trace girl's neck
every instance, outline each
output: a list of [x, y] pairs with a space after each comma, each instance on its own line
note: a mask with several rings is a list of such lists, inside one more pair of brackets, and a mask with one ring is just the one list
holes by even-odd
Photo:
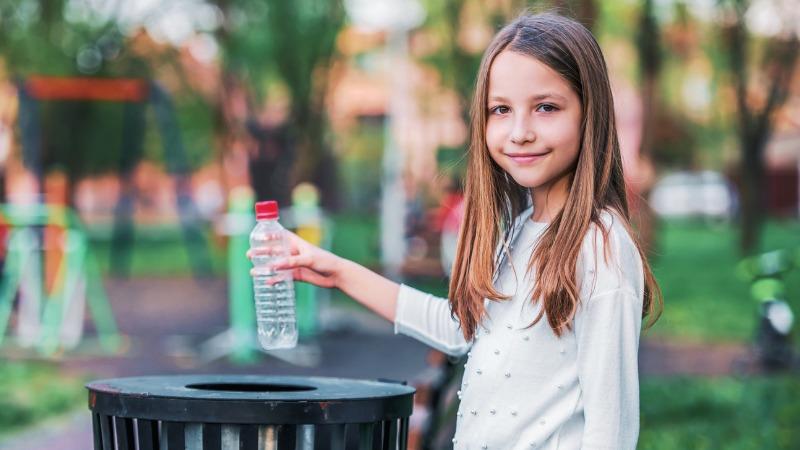
[[532, 221], [550, 223], [561, 210], [566, 202], [568, 192], [568, 188], [571, 177], [563, 177], [550, 184], [530, 189], [533, 208]]

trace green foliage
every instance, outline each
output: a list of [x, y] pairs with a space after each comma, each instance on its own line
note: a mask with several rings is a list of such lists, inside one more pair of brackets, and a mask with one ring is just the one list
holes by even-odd
[[10, 68], [19, 74], [38, 73], [56, 75], [75, 71], [75, 59], [80, 48], [84, 45], [87, 35], [93, 34], [92, 28], [83, 24], [73, 24], [65, 21], [62, 14], [66, 0], [0, 0], [0, 52]]
[[40, 363], [31, 363], [4, 361], [0, 366], [0, 434], [12, 432], [47, 417], [59, 414], [85, 404], [87, 394], [83, 387], [84, 379], [60, 373], [56, 367]]
[[[190, 170], [198, 169], [210, 161], [214, 153], [213, 116], [213, 112], [208, 102], [196, 92], [184, 92], [174, 98], [177, 122], [181, 135], [186, 159]], [[146, 149], [146, 159], [151, 161], [166, 162], [168, 158], [163, 143], [163, 136], [159, 133], [157, 125], [154, 120], [146, 129], [147, 134], [154, 137], [158, 144]], [[147, 114], [152, 118], [154, 115], [150, 109]]]
[[466, 120], [469, 101], [474, 91], [476, 77], [484, 49], [466, 49], [460, 40], [461, 32], [465, 27], [486, 26], [492, 35], [510, 21], [526, 10], [539, 11], [546, 11], [551, 8], [558, 7], [557, 11], [574, 17], [592, 28], [599, 7], [594, 0], [515, 0], [500, 2], [488, 2], [473, 0], [422, 0], [426, 13], [426, 20], [423, 27], [438, 45], [436, 50], [421, 60], [434, 67], [441, 76], [444, 85], [454, 90], [462, 101], [462, 115]]
[[269, 27], [272, 31], [271, 37], [273, 52], [273, 61], [292, 95], [293, 117], [302, 121], [310, 114], [309, 107], [320, 104], [321, 100], [313, 98], [316, 84], [324, 81], [315, 79], [315, 71], [326, 66], [334, 54], [336, 37], [344, 21], [344, 9], [341, 1], [302, 0], [290, 2], [276, 0], [269, 3], [270, 9], [267, 17]]
[[448, 0], [444, 1], [430, 1], [424, 2], [427, 14], [424, 26], [440, 44], [437, 51], [422, 59], [422, 61], [434, 67], [441, 76], [444, 84], [454, 90], [458, 95], [462, 103], [462, 115], [466, 120], [469, 102], [475, 86], [475, 80], [480, 63], [481, 52], [472, 52], [465, 49], [458, 42], [459, 32], [465, 9], [470, 2], [457, 0]]
[[342, 156], [339, 163], [339, 176], [346, 210], [359, 214], [374, 213], [378, 211], [381, 191], [381, 165], [382, 151], [375, 151], [383, 148], [384, 140], [384, 130], [383, 121], [370, 119], [362, 120], [349, 132], [341, 136], [337, 141], [342, 149]]
[[423, 27], [438, 44], [436, 51], [422, 58], [422, 62], [434, 67], [441, 76], [443, 84], [456, 92], [461, 102], [462, 116], [467, 122], [469, 106], [475, 87], [476, 77], [484, 49], [466, 49], [459, 40], [461, 30], [465, 25], [465, 21], [472, 21], [471, 26], [482, 23], [489, 28], [492, 34], [525, 9], [542, 2], [527, 0], [513, 0], [492, 5], [486, 2], [471, 0], [427, 0], [422, 2], [426, 10], [426, 19]]
[[254, 77], [272, 70], [272, 59], [273, 53], [271, 32], [266, 25], [269, 3], [262, 1], [252, 1], [242, 0], [238, 1], [218, 0], [212, 2], [218, 7], [224, 16], [226, 24], [215, 32], [217, 38], [220, 42], [224, 67], [235, 73], [247, 73]]
[[642, 450], [702, 450], [706, 449], [747, 450], [786, 450], [800, 448], [800, 405], [797, 401], [800, 396], [800, 380], [795, 376], [788, 375], [780, 377], [743, 379], [723, 378], [712, 379], [690, 378], [645, 378], [641, 385], [641, 430], [638, 448]]
[[[126, 47], [122, 33], [118, 30], [114, 11], [102, 17], [97, 14], [82, 15], [75, 13], [75, 7], [65, 0], [0, 0], [0, 55], [12, 77], [23, 79], [30, 75], [152, 78], [155, 68], [177, 70], [179, 80], [184, 78], [176, 59], [177, 49], [168, 49], [157, 55], [149, 55], [146, 61]], [[123, 149], [123, 104], [110, 102], [70, 101], [39, 101], [41, 111], [39, 125], [43, 142], [43, 167], [45, 172], [61, 169], [73, 183], [86, 176], [118, 171]], [[211, 154], [211, 116], [208, 104], [197, 93], [181, 90], [176, 93], [175, 108], [190, 168], [195, 168], [207, 162]], [[157, 126], [150, 120], [145, 130], [144, 157], [158, 162], [166, 160]]]
[[288, 124], [296, 140], [300, 178], [308, 179], [326, 155], [324, 104], [327, 87], [327, 72], [336, 53], [336, 39], [345, 19], [344, 7], [341, 1], [301, 0], [288, 2], [280, 0], [213, 0], [225, 16], [225, 24], [217, 33], [225, 63], [226, 76], [246, 82], [249, 91], [259, 98], [265, 94], [265, 87], [276, 82], [286, 87], [290, 97], [290, 115]]

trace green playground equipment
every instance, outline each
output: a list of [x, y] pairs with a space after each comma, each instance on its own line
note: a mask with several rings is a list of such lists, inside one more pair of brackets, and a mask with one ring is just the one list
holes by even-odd
[[257, 357], [255, 344], [256, 340], [256, 318], [253, 300], [254, 294], [252, 279], [249, 273], [251, 265], [245, 254], [249, 247], [249, 232], [255, 226], [254, 199], [252, 192], [248, 189], [234, 189], [230, 194], [229, 211], [227, 219], [228, 249], [228, 261], [230, 329], [233, 334], [233, 346], [231, 354], [232, 360], [244, 363], [254, 361]]
[[[312, 244], [324, 248], [330, 248], [332, 225], [325, 220], [319, 205], [319, 192], [311, 183], [301, 183], [294, 188], [292, 194], [291, 220], [289, 225], [297, 235]], [[328, 298], [329, 291], [320, 289], [309, 283], [295, 283], [295, 289], [298, 333], [301, 338], [309, 338], [315, 336], [319, 331], [319, 314], [320, 308]]]
[[755, 339], [755, 351], [759, 362], [765, 370], [778, 370], [796, 368], [798, 363], [793, 346], [794, 313], [787, 297], [785, 278], [791, 271], [800, 266], [800, 250], [779, 249], [747, 258], [740, 262], [737, 268], [738, 276], [751, 283], [751, 295], [758, 303], [758, 324]]
[[[74, 349], [81, 342], [87, 303], [90, 315], [94, 322], [101, 347], [107, 352], [117, 352], [121, 346], [121, 341], [105, 290], [97, 262], [91, 251], [87, 236], [77, 215], [67, 207], [40, 204], [23, 205], [0, 204], [0, 225], [9, 229], [4, 265], [0, 282], [0, 344], [2, 346], [15, 301], [19, 297], [16, 332], [18, 345], [28, 348], [34, 348], [43, 355], [51, 356], [60, 350]], [[64, 253], [57, 270], [54, 287], [50, 293], [44, 291], [43, 256], [49, 249], [42, 245], [45, 227], [55, 227], [64, 230], [63, 238], [59, 244]]]

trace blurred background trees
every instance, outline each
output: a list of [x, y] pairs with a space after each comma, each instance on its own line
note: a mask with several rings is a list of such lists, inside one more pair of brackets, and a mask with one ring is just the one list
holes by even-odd
[[[193, 0], [178, 4], [150, 5], [138, 2], [66, 0], [1, 0], [0, 7], [0, 49], [7, 79], [19, 81], [32, 74], [70, 76], [131, 77], [159, 80], [173, 93], [191, 167], [196, 169], [216, 160], [218, 176], [225, 190], [238, 181], [242, 169], [225, 170], [225, 166], [249, 165], [247, 176], [259, 197], [288, 200], [290, 187], [302, 181], [313, 181], [322, 187], [324, 205], [338, 205], [340, 169], [344, 131], [331, 126], [331, 91], [362, 58], [380, 59], [375, 50], [385, 38], [381, 31], [364, 33], [347, 20], [346, 3], [313, 1]], [[731, 0], [702, 5], [687, 1], [600, 4], [590, 0], [533, 1], [529, 0], [480, 1], [450, 0], [441, 2], [423, 1], [426, 20], [410, 34], [411, 54], [416, 63], [437, 75], [430, 90], [453, 93], [463, 127], [467, 124], [469, 103], [481, 54], [493, 32], [523, 9], [544, 10], [553, 6], [592, 27], [601, 41], [620, 49], [633, 47], [638, 58], [620, 63], [627, 84], [638, 86], [641, 103], [638, 145], [632, 154], [656, 174], [666, 169], [710, 167], [729, 173], [740, 190], [741, 249], [748, 254], [757, 249], [769, 182], [765, 151], [785, 105], [795, 93], [797, 35], [789, 2]], [[86, 177], [117, 170], [122, 113], [119, 105], [84, 102], [56, 102], [43, 105], [41, 119], [48, 136], [43, 142], [45, 169], [62, 171], [71, 185]], [[461, 177], [466, 138], [437, 143], [437, 164]], [[356, 54], [341, 53], [354, 31], [375, 41]], [[156, 137], [148, 134], [144, 157], [158, 165], [163, 159]], [[646, 181], [631, 180], [637, 195], [648, 197], [656, 178]], [[780, 19], [771, 32], [751, 29], [770, 14]], [[732, 137], [736, 137], [739, 156], [732, 155]]]
[[[345, 16], [344, 7], [340, 1], [322, 2], [306, 0], [296, 2], [217, 0], [213, 2], [223, 21], [215, 32], [222, 54], [222, 83], [216, 105], [218, 141], [225, 147], [233, 145], [230, 134], [233, 130], [247, 131], [256, 142], [249, 153], [259, 170], [272, 176], [253, 177], [252, 182], [259, 198], [276, 198], [283, 203], [287, 201], [289, 185], [311, 180], [323, 186], [325, 205], [335, 204], [336, 176], [331, 143], [327, 140], [325, 100], [336, 50], [336, 38], [344, 23]], [[265, 110], [268, 101], [275, 105], [287, 104], [270, 118]], [[241, 117], [235, 117], [236, 94], [244, 96]], [[282, 178], [278, 184], [269, 178]], [[260, 185], [272, 182], [272, 188]]]
[[736, 132], [741, 157], [739, 171], [741, 191], [741, 247], [743, 252], [750, 254], [758, 249], [761, 230], [765, 217], [765, 208], [767, 196], [765, 149], [775, 127], [775, 114], [788, 99], [796, 70], [800, 45], [798, 34], [796, 6], [787, 1], [778, 5], [776, 11], [781, 20], [774, 24], [774, 35], [763, 38], [755, 38], [747, 31], [746, 18], [751, 2], [744, 0], [731, 0], [721, 3], [725, 18], [721, 30], [721, 37], [728, 54], [727, 68], [735, 93], [736, 117]]

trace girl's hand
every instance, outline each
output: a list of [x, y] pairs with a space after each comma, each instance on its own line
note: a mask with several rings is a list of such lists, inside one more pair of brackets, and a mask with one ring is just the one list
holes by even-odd
[[[290, 256], [280, 260], [273, 264], [272, 269], [277, 270], [291, 270], [295, 281], [301, 281], [328, 288], [338, 287], [338, 270], [341, 265], [341, 258], [331, 253], [313, 245], [302, 239], [295, 234], [287, 230], [287, 234], [290, 245]], [[249, 249], [246, 256], [251, 259], [258, 254], [256, 249]], [[253, 268], [250, 275], [254, 274]]]

